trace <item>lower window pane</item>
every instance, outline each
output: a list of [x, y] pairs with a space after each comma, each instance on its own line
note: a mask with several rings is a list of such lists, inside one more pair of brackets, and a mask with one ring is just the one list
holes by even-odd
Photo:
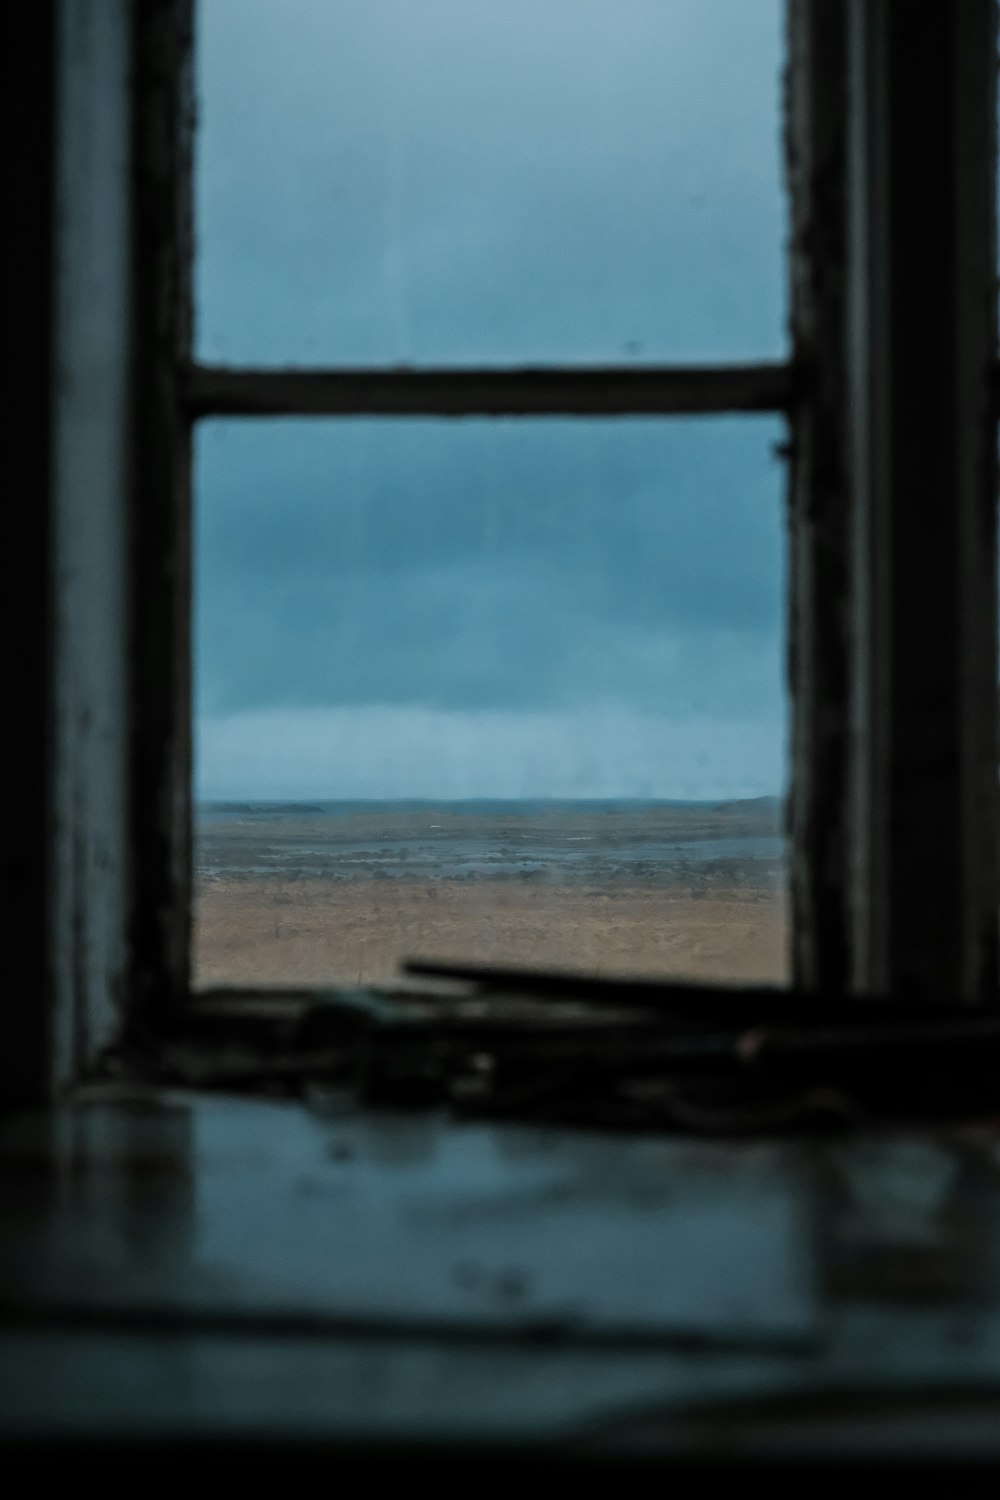
[[199, 427], [196, 460], [196, 980], [201, 983], [385, 981], [407, 955], [727, 980], [783, 980], [786, 970], [786, 914], [782, 820], [785, 760], [781, 423], [771, 418], [650, 421], [212, 421]]

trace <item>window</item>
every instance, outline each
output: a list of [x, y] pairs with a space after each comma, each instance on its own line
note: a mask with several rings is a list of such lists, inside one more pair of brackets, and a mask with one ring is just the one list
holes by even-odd
[[[601, 423], [788, 425], [787, 575], [790, 976], [796, 1002], [855, 994], [972, 1003], [994, 997], [997, 977], [996, 278], [996, 6], [986, 0], [929, 8], [791, 0], [785, 16], [785, 141], [790, 200], [788, 349], [770, 312], [756, 331], [724, 316], [711, 334], [671, 342], [663, 322], [630, 348], [644, 310], [631, 287], [598, 288], [579, 327], [569, 313], [580, 287], [548, 268], [549, 296], [517, 285], [489, 337], [445, 339], [439, 310], [454, 290], [428, 280], [426, 256], [394, 270], [377, 194], [361, 204], [337, 257], [382, 256], [384, 280], [420, 288], [413, 323], [330, 305], [290, 329], [279, 306], [235, 330], [221, 285], [205, 344], [191, 345], [192, 6], [185, 0], [149, 0], [75, 15], [73, 89], [67, 91], [53, 159], [61, 250], [55, 329], [61, 400], [45, 405], [53, 370], [41, 359], [27, 391], [54, 430], [55, 478], [38, 471], [48, 504], [21, 587], [58, 701], [44, 763], [23, 751], [25, 796], [11, 837], [17, 869], [46, 871], [43, 922], [19, 922], [14, 962], [53, 998], [25, 1027], [26, 1078], [48, 1077], [54, 1026], [63, 1058], [83, 1060], [113, 1032], [120, 1013], [143, 1035], [180, 1016], [191, 995], [191, 435], [201, 425], [306, 419], [347, 432], [351, 423], [433, 425], [511, 419], [510, 436], [542, 421], [595, 429]], [[615, 179], [627, 254], [647, 257], [663, 219]], [[68, 268], [106, 263], [113, 254], [125, 269], [98, 308]], [[29, 193], [39, 231], [22, 258], [34, 273], [49, 241], [44, 196]], [[94, 146], [102, 190], [90, 193], [69, 144]], [[82, 439], [97, 433], [79, 403], [100, 389], [105, 426], [80, 463]], [[440, 97], [442, 132], [468, 99], [460, 76]], [[427, 192], [432, 155], [416, 133], [411, 145]], [[41, 613], [54, 548], [57, 610]], [[618, 263], [619, 247], [595, 239], [605, 267]], [[49, 710], [38, 691], [27, 699], [40, 726]], [[622, 105], [630, 130], [639, 119], [640, 96]], [[468, 274], [482, 280], [484, 262], [473, 244]], [[276, 246], [292, 266], [301, 243]], [[11, 1049], [14, 1093], [23, 1052]], [[378, 169], [395, 181], [388, 147]], [[338, 363], [334, 333], [352, 362]]]
[[195, 977], [200, 982], [389, 981], [405, 956], [622, 972], [773, 981], [784, 977], [783, 744], [780, 595], [782, 490], [781, 425], [762, 417], [705, 422], [621, 420], [204, 422], [196, 440], [196, 767], [203, 791], [196, 821]]
[[[298, 369], [308, 360], [387, 375], [403, 359], [418, 393], [428, 365], [445, 369], [461, 406], [450, 416], [400, 416], [204, 420], [194, 445], [195, 982], [389, 981], [405, 956], [744, 981], [785, 978], [784, 424], [779, 415], [688, 417], [630, 408], [629, 372], [654, 385], [664, 359], [779, 358], [786, 348], [785, 200], [780, 153], [781, 7], [777, 0], [654, 3], [352, 0], [285, 5], [207, 0], [196, 9], [195, 348], [202, 359]], [[604, 390], [593, 412], [564, 413], [543, 390], [529, 416], [491, 415], [490, 379], [520, 367], [589, 373], [601, 366]], [[469, 364], [484, 376], [479, 397], [466, 378]]]
[[785, 237], [787, 232], [780, 152], [781, 0], [617, 0], [419, 0], [285, 0], [199, 0], [195, 10], [197, 121], [195, 149], [195, 354], [206, 363], [250, 366], [475, 367], [584, 364], [623, 365], [779, 359], [787, 353]]
[[[756, 363], [663, 364], [637, 359], [628, 332], [649, 325], [652, 352], [669, 355], [677, 319], [661, 318], [650, 290], [622, 295], [612, 276], [621, 256], [649, 256], [663, 225], [642, 193], [620, 183], [620, 237], [595, 249], [595, 265], [583, 262], [594, 289], [580, 330], [568, 314], [581, 289], [552, 282], [560, 246], [558, 233], [529, 238], [529, 261], [548, 293], [537, 306], [525, 277], [511, 281], [500, 321], [469, 319], [475, 293], [490, 268], [502, 286], [513, 250], [502, 234], [492, 263], [492, 238], [469, 223], [471, 202], [494, 230], [518, 194], [531, 189], [531, 173], [496, 172], [488, 183], [500, 206], [468, 192], [483, 142], [472, 128], [456, 143], [455, 119], [469, 104], [476, 40], [494, 59], [495, 73], [487, 74], [499, 100], [515, 62], [527, 54], [536, 68], [547, 44], [551, 55], [558, 0], [550, 6], [531, 11], [539, 48], [499, 44], [506, 32], [499, 8], [486, 6], [484, 28], [501, 28], [488, 45], [452, 5], [434, 5], [429, 32], [414, 32], [415, 63], [408, 42], [379, 47], [381, 17], [370, 7], [342, 6], [344, 52], [330, 66], [350, 71], [359, 89], [366, 66], [389, 93], [395, 115], [379, 118], [370, 97], [358, 103], [345, 83], [345, 108], [354, 111], [340, 124], [322, 119], [321, 69], [311, 71], [299, 46], [319, 47], [317, 28], [333, 13], [306, 5], [296, 15], [303, 31], [298, 38], [292, 26], [272, 35], [273, 15], [262, 9], [260, 34], [244, 26], [228, 87], [243, 94], [213, 124], [211, 94], [205, 106], [209, 133], [239, 119], [261, 132], [256, 155], [208, 136], [215, 159], [212, 200], [200, 204], [207, 245], [198, 276], [203, 309], [198, 354], [180, 390], [184, 421], [204, 422], [217, 436], [217, 453], [242, 447], [249, 463], [273, 467], [280, 419], [313, 418], [308, 435], [301, 427], [287, 453], [325, 445], [327, 469], [357, 476], [358, 453], [369, 443], [368, 475], [375, 475], [394, 447], [413, 454], [404, 460], [410, 488], [443, 445], [470, 456], [448, 462], [486, 465], [486, 439], [472, 440], [479, 417], [484, 431], [499, 417], [530, 419], [577, 427], [583, 452], [603, 420], [614, 419], [623, 433], [629, 422], [661, 418], [666, 429], [694, 413], [719, 420], [719, 431], [739, 413], [773, 413], [791, 420], [790, 585], [788, 623], [792, 645], [792, 811], [791, 888], [793, 980], [811, 987], [892, 989], [903, 982], [933, 991], [954, 985], [960, 948], [965, 977], [957, 987], [963, 994], [979, 993], [996, 961], [985, 939], [984, 911], [994, 912], [992, 834], [984, 834], [982, 790], [977, 812], [969, 801], [972, 782], [983, 783], [983, 764], [994, 763], [990, 717], [995, 671], [970, 692], [963, 725], [954, 694], [955, 674], [947, 664], [979, 638], [984, 616], [961, 620], [963, 602], [940, 581], [941, 616], [915, 609], [915, 599], [926, 575], [927, 560], [920, 562], [918, 535], [957, 567], [971, 565], [972, 549], [992, 557], [992, 521], [983, 512], [987, 459], [982, 461], [961, 537], [941, 506], [929, 508], [922, 529], [903, 531], [902, 498], [875, 510], [865, 488], [877, 483], [885, 496], [898, 493], [884, 476], [897, 473], [900, 497], [910, 481], [905, 461], [916, 463], [916, 449], [901, 438], [916, 411], [940, 425], [943, 397], [932, 401], [926, 383], [912, 390], [897, 382], [899, 413], [865, 438], [865, 410], [876, 410], [887, 388], [873, 361], [906, 355], [912, 369], [927, 363], [927, 345], [904, 349], [904, 338], [915, 339], [914, 324], [896, 312], [909, 288], [904, 278], [893, 280], [891, 297], [881, 291], [889, 272], [877, 259], [875, 224], [881, 212], [911, 213], [910, 205], [921, 201], [905, 173], [915, 170], [895, 133], [895, 117], [867, 117], [869, 95], [892, 92], [896, 80], [870, 77], [852, 57], [878, 49], [859, 10], [832, 5], [807, 18], [796, 5], [788, 13], [787, 155], [792, 204], [790, 275], [794, 345], [789, 360], [772, 359], [780, 347], [780, 332], [740, 333], [739, 318], [708, 319], [701, 344], [692, 319], [677, 346], [683, 355], [719, 356], [730, 337], [735, 355], [758, 351], [767, 357]], [[601, 85], [622, 113], [626, 155], [646, 136], [656, 107], [623, 104], [620, 70], [631, 36], [619, 13], [606, 71], [587, 82]], [[321, 140], [319, 150], [346, 215], [329, 215], [308, 184], [296, 183], [290, 164], [297, 129]], [[964, 453], [982, 445], [984, 380], [996, 354], [982, 339], [967, 341], [967, 378], [980, 392], [948, 443]], [[946, 739], [937, 749], [953, 768], [954, 786], [948, 797], [930, 790], [930, 751], [921, 763], [915, 744], [929, 742], [927, 714], [937, 714], [947, 683], [953, 699]], [[450, 223], [462, 246], [458, 280], [442, 279], [426, 248], [436, 231], [423, 213], [423, 195], [448, 209]], [[553, 118], [554, 105], [536, 79], [531, 108], [542, 112], [533, 126], [542, 165], [538, 179], [544, 187], [548, 148], [564, 167], [563, 120]], [[973, 319], [965, 288], [975, 279], [969, 275], [957, 297], [942, 307], [935, 372], [939, 387], [954, 376], [945, 348], [956, 318]], [[277, 130], [271, 67], [298, 68], [301, 87], [290, 132]], [[969, 223], [952, 214], [948, 230], [969, 247], [992, 186], [985, 173], [966, 183]], [[864, 199], [865, 174], [876, 170], [872, 152], [898, 153], [898, 206], [888, 193]], [[211, 251], [217, 224], [228, 216], [245, 234], [229, 281]], [[257, 319], [236, 316], [239, 283], [245, 298], [256, 279], [282, 289]], [[697, 16], [707, 18], [705, 67], [730, 54], [719, 46], [722, 9], [701, 7]], [[945, 194], [947, 164], [937, 134], [926, 125], [930, 181]], [[222, 3], [205, 7], [209, 71], [227, 12]], [[989, 20], [970, 16], [953, 40], [956, 56], [975, 55], [973, 32]], [[517, 473], [528, 443], [510, 436], [495, 470]], [[586, 153], [598, 153], [603, 139], [584, 125], [583, 95], [570, 91], [564, 114], [579, 106]], [[363, 287], [353, 301], [346, 289], [366, 258], [379, 266], [368, 293]], [[585, 193], [567, 208], [568, 221], [580, 233], [595, 210]], [[265, 670], [266, 646], [244, 621], [242, 644]], [[502, 148], [512, 146], [502, 108], [489, 112], [483, 131], [500, 131]], [[282, 182], [276, 212], [265, 208], [262, 172]], [[413, 320], [381, 317], [393, 286]], [[957, 129], [982, 130], [981, 109], [966, 124], [958, 99], [951, 95]], [[890, 614], [886, 615], [879, 579], [896, 569]], [[305, 364], [316, 349], [325, 360], [343, 346], [354, 362]], [[747, 271], [737, 244], [727, 274], [734, 286]], [[966, 884], [943, 879], [942, 870], [956, 868], [962, 846]], [[187, 947], [186, 917], [176, 924], [177, 965]], [[775, 18], [769, 5], [757, 11], [753, 30], [771, 28]], [[206, 436], [199, 474], [212, 474], [212, 438]], [[469, 418], [454, 428], [455, 437], [437, 436], [440, 419]], [[893, 346], [873, 311], [891, 308]], [[411, 500], [399, 502], [409, 519], [391, 524], [420, 529]], [[268, 362], [261, 366], [210, 363], [220, 355]], [[605, 6], [584, 6], [584, 30], [607, 12]], [[910, 104], [902, 81], [892, 98], [902, 117]], [[926, 214], [913, 209], [912, 234], [927, 234]], [[637, 3], [634, 20], [639, 30], [650, 21], [649, 6]], [[932, 47], [915, 23], [907, 45]], [[288, 299], [291, 283], [304, 289], [297, 314]], [[893, 980], [893, 944], [908, 954]], [[520, 357], [547, 360], [528, 369], [508, 362]], [[377, 671], [361, 654], [349, 670]], [[941, 487], [954, 482], [942, 455]], [[906, 756], [917, 756], [912, 777], [902, 772]], [[922, 669], [915, 668], [917, 637], [923, 639]], [[542, 116], [552, 125], [551, 142], [541, 136]], [[942, 855], [930, 857], [916, 847], [929, 842]], [[894, 433], [884, 453], [872, 439]], [[204, 526], [211, 528], [211, 497], [206, 495]], [[456, 595], [451, 607], [456, 618], [467, 608]], [[977, 146], [979, 161], [989, 159], [984, 139]], [[432, 45], [435, 26], [449, 44]], [[326, 274], [330, 263], [342, 272], [342, 281]], [[402, 613], [399, 618], [403, 634], [414, 626]], [[338, 127], [348, 144], [338, 157]], [[958, 482], [972, 484], [967, 462]], [[266, 916], [280, 931], [281, 911]], [[371, 141], [372, 118], [384, 135]], [[178, 861], [186, 842], [172, 839]], [[979, 248], [989, 247], [989, 235], [980, 231]], [[176, 864], [166, 883], [182, 880]], [[337, 618], [346, 629], [345, 598]], [[695, 111], [691, 130], [696, 132], [703, 117]], [[775, 309], [773, 290], [761, 299]], [[226, 431], [234, 418], [241, 422], [237, 432]], [[682, 107], [694, 106], [682, 89]], [[838, 270], [850, 260], [849, 278]], [[453, 318], [450, 298], [460, 305]], [[417, 362], [399, 366], [400, 356]], [[353, 151], [362, 167], [350, 165]], [[270, 442], [271, 459], [261, 457]]]

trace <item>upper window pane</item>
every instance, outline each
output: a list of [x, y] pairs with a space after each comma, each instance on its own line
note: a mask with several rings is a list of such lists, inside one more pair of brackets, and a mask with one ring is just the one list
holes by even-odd
[[781, 0], [201, 0], [198, 6], [197, 351], [201, 359], [248, 363], [457, 363], [678, 361], [775, 357], [785, 352], [783, 252], [785, 221], [780, 162]]

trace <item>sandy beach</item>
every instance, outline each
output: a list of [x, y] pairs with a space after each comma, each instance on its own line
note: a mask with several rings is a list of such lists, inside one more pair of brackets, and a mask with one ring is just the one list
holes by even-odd
[[436, 807], [220, 808], [200, 825], [196, 874], [195, 974], [197, 984], [387, 981], [407, 957], [509, 962], [622, 974], [666, 975], [704, 980], [782, 981], [786, 974], [787, 913], [777, 816], [773, 805], [735, 803], [716, 807]]
[[515, 885], [471, 888], [456, 881], [370, 885], [261, 881], [219, 881], [203, 892], [197, 904], [195, 964], [198, 983], [375, 982], [390, 979], [403, 957], [491, 960], [624, 974], [661, 974], [707, 980], [779, 981], [785, 977], [786, 910], [782, 895], [731, 890], [700, 897], [649, 890], [538, 889]]

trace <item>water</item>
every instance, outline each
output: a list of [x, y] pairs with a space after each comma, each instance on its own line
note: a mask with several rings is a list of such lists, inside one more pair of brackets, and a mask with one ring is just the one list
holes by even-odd
[[546, 880], [562, 883], [654, 882], [666, 878], [719, 874], [764, 880], [781, 876], [784, 852], [780, 804], [775, 798], [732, 803], [471, 801], [467, 802], [244, 802], [203, 804], [196, 817], [196, 872], [201, 879], [274, 877], [283, 879]]

